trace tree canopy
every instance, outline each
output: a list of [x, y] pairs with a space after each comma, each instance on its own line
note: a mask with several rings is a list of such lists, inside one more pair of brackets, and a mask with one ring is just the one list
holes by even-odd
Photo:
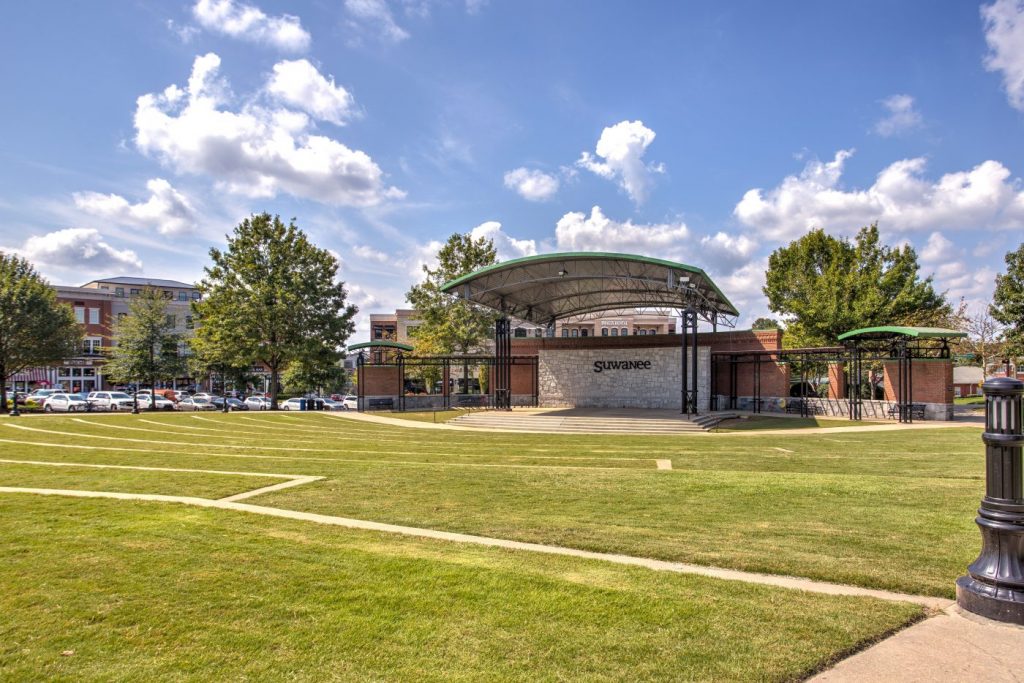
[[[112, 378], [121, 383], [134, 383], [144, 380], [154, 389], [158, 380], [170, 379], [181, 374], [184, 369], [184, 360], [178, 351], [182, 336], [175, 332], [174, 324], [168, 316], [168, 303], [159, 290], [147, 287], [136, 297], [130, 300], [128, 314], [115, 323], [113, 333], [114, 344], [109, 351], [105, 371]], [[156, 410], [155, 402], [151, 402], [150, 409]]]
[[1004, 326], [1005, 353], [1011, 357], [1018, 358], [1024, 355], [1024, 243], [1015, 250], [1005, 254], [1006, 272], [996, 276], [996, 284], [990, 311], [992, 317]]
[[878, 325], [935, 325], [950, 317], [951, 310], [943, 295], [933, 289], [931, 276], [921, 280], [916, 252], [908, 245], [893, 248], [880, 244], [877, 224], [860, 229], [853, 242], [828, 235], [822, 230], [814, 230], [786, 246], [778, 249], [770, 256], [764, 291], [772, 311], [793, 318], [787, 321], [787, 340], [798, 345], [834, 345], [839, 335], [849, 330]]
[[768, 317], [758, 317], [753, 323], [751, 327], [752, 330], [770, 330], [779, 329], [780, 325], [776, 319]]
[[490, 337], [497, 314], [467, 302], [457, 295], [441, 292], [441, 286], [446, 282], [496, 262], [496, 251], [492, 240], [482, 237], [474, 239], [470, 234], [454, 233], [437, 253], [437, 267], [423, 266], [424, 280], [410, 289], [406, 296], [411, 305], [415, 308], [421, 322], [414, 335], [418, 345], [428, 346], [436, 353], [468, 353], [478, 348], [484, 340]]
[[312, 244], [293, 221], [286, 225], [277, 217], [264, 212], [243, 220], [229, 237], [226, 250], [210, 249], [211, 266], [205, 268], [206, 276], [198, 286], [204, 297], [192, 305], [200, 324], [193, 341], [198, 352], [227, 365], [238, 366], [261, 362], [271, 371], [271, 405], [276, 408], [280, 373], [293, 361], [338, 352], [354, 330], [353, 318], [358, 309], [348, 303], [344, 283], [337, 281], [338, 261], [331, 253]]
[[29, 368], [59, 361], [76, 354], [81, 343], [84, 329], [76, 321], [71, 307], [58, 302], [53, 288], [39, 275], [28, 261], [20, 257], [0, 252], [0, 409], [7, 409], [6, 382], [8, 378]]

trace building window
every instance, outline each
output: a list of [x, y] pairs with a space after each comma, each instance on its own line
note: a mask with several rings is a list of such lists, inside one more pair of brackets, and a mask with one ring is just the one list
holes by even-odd
[[578, 337], [579, 335], [579, 329], [575, 328], [574, 327], [571, 331], [571, 336], [574, 337]]
[[569, 332], [567, 328], [564, 328], [563, 327], [561, 336], [564, 337], [564, 338], [569, 336]]
[[374, 339], [378, 340], [383, 339], [383, 331], [381, 327], [373, 327], [373, 335]]
[[521, 327], [517, 327], [514, 331], [514, 336], [518, 338], [523, 338], [527, 337], [527, 330]]
[[580, 332], [580, 336], [583, 337], [587, 337], [588, 335], [588, 330], [586, 329], [581, 329]]
[[185, 325], [186, 329], [194, 329], [194, 325], [193, 316], [189, 315], [185, 315]]
[[89, 308], [88, 311], [88, 320], [89, 324], [100, 324], [100, 309], [96, 308]]
[[168, 314], [166, 317], [166, 324], [172, 328], [176, 326], [176, 315], [172, 314]]
[[94, 338], [90, 337], [83, 340], [82, 351], [84, 355], [99, 355], [101, 352], [101, 338]]
[[125, 292], [124, 287], [116, 287], [114, 291], [116, 297], [122, 297], [122, 299], [125, 295]]
[[191, 296], [192, 300], [199, 300], [200, 298], [200, 292], [198, 291], [192, 291]]
[[628, 336], [628, 328], [621, 328], [620, 332], [620, 336]]
[[135, 288], [131, 288], [133, 289], [130, 289], [130, 296], [133, 297], [138, 297], [141, 293], [140, 289]]
[[85, 315], [85, 308], [81, 306], [75, 306], [74, 309], [75, 318], [78, 323], [83, 324], [86, 322]]
[[608, 336], [609, 334], [608, 328], [602, 328], [601, 333], [602, 336]]
[[184, 291], [180, 291], [178, 294], [178, 301], [184, 302], [188, 301], [188, 293]]

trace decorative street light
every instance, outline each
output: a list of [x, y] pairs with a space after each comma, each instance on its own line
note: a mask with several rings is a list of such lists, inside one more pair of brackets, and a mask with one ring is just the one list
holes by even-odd
[[980, 555], [968, 568], [968, 575], [960, 577], [956, 582], [957, 603], [963, 609], [995, 620], [1024, 625], [1024, 475], [1022, 453], [1024, 438], [1022, 403], [1024, 396], [1024, 382], [1007, 377], [990, 379], [982, 387], [986, 402], [985, 429], [982, 438], [986, 446], [986, 494], [981, 503], [976, 520], [982, 535], [982, 549]]
[[18, 410], [17, 391], [17, 382], [13, 380], [12, 384], [14, 389], [12, 396], [12, 408], [9, 414], [10, 417], [20, 417], [20, 411]]
[[139, 414], [138, 401], [138, 396], [139, 382], [136, 380], [135, 389], [132, 394], [133, 402], [133, 406], [131, 412], [134, 416]]

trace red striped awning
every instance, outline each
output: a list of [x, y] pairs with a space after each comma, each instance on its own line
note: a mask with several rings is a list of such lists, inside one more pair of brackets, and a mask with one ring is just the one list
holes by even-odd
[[15, 374], [8, 378], [9, 381], [20, 382], [46, 382], [49, 380], [47, 368], [30, 368]]

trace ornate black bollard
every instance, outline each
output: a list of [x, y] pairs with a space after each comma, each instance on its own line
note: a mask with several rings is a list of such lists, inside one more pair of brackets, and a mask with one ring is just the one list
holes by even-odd
[[960, 577], [956, 583], [957, 604], [965, 610], [996, 620], [1024, 625], [1024, 464], [1021, 459], [1024, 434], [1022, 427], [1022, 397], [1024, 393], [1024, 382], [1009, 378], [994, 378], [982, 386], [986, 401], [986, 430], [982, 437], [986, 447], [986, 494], [981, 503], [976, 520], [982, 534], [982, 549], [979, 557], [968, 568], [968, 575]]

